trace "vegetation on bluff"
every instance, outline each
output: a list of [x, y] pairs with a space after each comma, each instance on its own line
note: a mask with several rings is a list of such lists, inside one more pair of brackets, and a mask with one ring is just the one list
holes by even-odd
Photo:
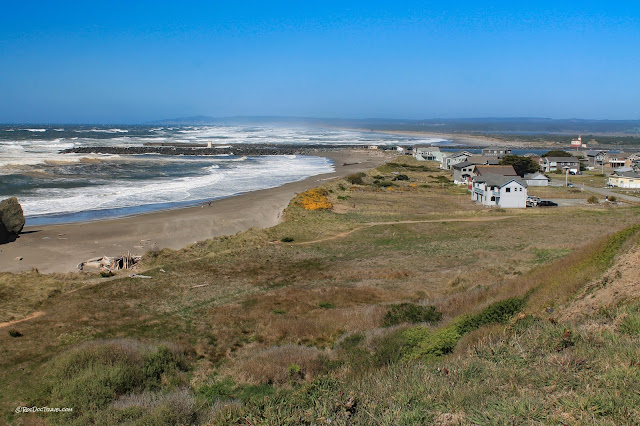
[[[34, 272], [17, 275], [0, 274], [2, 305], [9, 321], [24, 318], [37, 309], [42, 315], [0, 330], [0, 406], [3, 420], [15, 424], [36, 416], [52, 424], [130, 423], [135, 424], [180, 424], [345, 423], [360, 424], [529, 422], [550, 423], [610, 422], [629, 423], [639, 416], [640, 384], [637, 362], [640, 317], [637, 298], [610, 300], [582, 317], [569, 317], [579, 299], [589, 301], [594, 292], [606, 291], [638, 241], [637, 206], [606, 207], [602, 204], [549, 210], [494, 211], [470, 204], [467, 192], [449, 183], [448, 176], [431, 165], [402, 158], [363, 175], [358, 186], [343, 180], [325, 184], [323, 193], [333, 208], [310, 210], [293, 201], [279, 226], [203, 241], [179, 251], [164, 250], [147, 254], [144, 273], [153, 279], [48, 276]], [[73, 405], [74, 412], [60, 416], [12, 413], [17, 405], [58, 406]], [[374, 184], [375, 180], [395, 183], [393, 192]], [[31, 301], [26, 307], [12, 300]], [[401, 173], [410, 179], [392, 180]]]

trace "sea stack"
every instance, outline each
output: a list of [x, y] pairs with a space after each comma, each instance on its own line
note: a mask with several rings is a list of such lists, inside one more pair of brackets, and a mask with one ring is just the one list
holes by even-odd
[[23, 210], [16, 197], [11, 197], [0, 202], [0, 244], [2, 244], [14, 241], [22, 230], [25, 224], [25, 220]]

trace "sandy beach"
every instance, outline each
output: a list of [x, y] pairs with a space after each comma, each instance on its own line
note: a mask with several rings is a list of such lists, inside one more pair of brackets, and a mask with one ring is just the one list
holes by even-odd
[[507, 146], [514, 148], [531, 148], [531, 144], [527, 142], [519, 141], [515, 139], [508, 142], [486, 136], [461, 134], [439, 133], [422, 131], [396, 130], [374, 130], [355, 128], [357, 129], [345, 128], [347, 130], [384, 134], [407, 136], [444, 139], [462, 146], [469, 147]]
[[165, 248], [178, 249], [193, 243], [222, 235], [229, 235], [255, 227], [268, 227], [276, 225], [280, 221], [283, 210], [297, 193], [322, 184], [326, 180], [333, 179], [369, 169], [381, 164], [393, 155], [374, 151], [327, 151], [316, 154], [332, 159], [336, 170], [332, 173], [313, 176], [298, 182], [289, 183], [279, 187], [242, 194], [191, 207], [168, 210], [114, 219], [54, 225], [27, 226], [16, 242], [0, 245], [0, 272], [21, 272], [35, 268], [44, 273], [77, 271], [77, 264], [94, 257], [119, 255], [129, 252], [140, 255], [153, 248]]

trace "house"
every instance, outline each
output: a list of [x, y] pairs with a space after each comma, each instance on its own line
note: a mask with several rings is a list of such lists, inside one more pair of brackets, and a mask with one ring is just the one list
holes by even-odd
[[553, 172], [558, 170], [563, 171], [566, 167], [570, 172], [577, 173], [580, 169], [580, 162], [577, 158], [573, 157], [541, 157], [539, 161], [540, 166], [543, 172]]
[[632, 167], [633, 161], [628, 154], [622, 153], [608, 153], [605, 158], [605, 167], [609, 167], [613, 169], [624, 167]]
[[473, 177], [472, 182], [471, 199], [486, 206], [495, 206], [503, 208], [526, 208], [527, 190], [527, 184], [522, 178], [515, 176], [506, 176], [491, 174]]
[[441, 162], [443, 157], [445, 154], [441, 152], [439, 147], [428, 145], [417, 145], [414, 147], [413, 154], [414, 158], [419, 161], [436, 161]]
[[508, 148], [490, 147], [492, 148], [488, 148], [482, 149], [482, 156], [486, 156], [499, 157], [507, 155], [511, 155], [512, 151], [512, 150]]
[[456, 153], [445, 154], [442, 159], [440, 168], [443, 169], [448, 170], [452, 169], [453, 165], [464, 162], [473, 154], [467, 151], [454, 152]]
[[607, 153], [607, 151], [599, 150], [591, 150], [586, 152], [586, 156], [587, 162], [588, 167], [600, 167], [602, 166]]
[[615, 171], [609, 176], [608, 181], [609, 185], [622, 188], [640, 188], [640, 176], [637, 172], [631, 171]]
[[379, 149], [378, 145], [369, 145], [368, 148], [370, 150], [377, 150]]
[[498, 166], [497, 162], [495, 158], [492, 159], [487, 157], [469, 157], [469, 160], [453, 165], [453, 177], [454, 183], [459, 185], [466, 184], [471, 188], [471, 178], [477, 175], [476, 166], [490, 166], [494, 173], [499, 174], [505, 173], [515, 176], [515, 171], [512, 166], [505, 166], [505, 169], [496, 169]]
[[532, 186], [549, 186], [549, 179], [543, 174], [539, 172], [532, 173], [526, 174], [523, 177], [523, 178], [529, 187]]
[[466, 184], [470, 184], [471, 179], [474, 175], [474, 169], [476, 165], [475, 163], [467, 161], [453, 165], [453, 179], [454, 183], [459, 185]]

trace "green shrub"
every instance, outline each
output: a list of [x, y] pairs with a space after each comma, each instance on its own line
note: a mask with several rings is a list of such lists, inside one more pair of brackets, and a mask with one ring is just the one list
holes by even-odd
[[408, 176], [404, 174], [400, 174], [393, 178], [394, 181], [408, 181], [410, 180]]
[[341, 191], [345, 191], [347, 188], [343, 185], [345, 184], [340, 183], [338, 186], [338, 187]]
[[335, 308], [335, 305], [333, 303], [329, 302], [322, 302], [318, 304], [319, 307], [325, 309], [331, 309]]
[[[58, 356], [48, 367], [43, 392], [45, 400], [36, 402], [52, 406], [83, 407], [59, 417], [61, 423], [69, 423], [64, 420], [82, 415], [88, 424], [93, 415], [121, 396], [143, 391], [147, 389], [159, 389], [165, 383], [164, 378], [178, 377], [179, 372], [186, 370], [186, 359], [183, 353], [161, 346], [157, 348], [131, 340], [121, 340], [94, 342], [82, 345]], [[174, 383], [180, 380], [167, 380]]]
[[486, 324], [499, 323], [506, 323], [513, 315], [521, 310], [525, 302], [525, 298], [510, 298], [495, 303], [489, 306], [476, 315], [463, 315], [456, 323], [456, 330], [462, 335], [474, 330]]
[[142, 369], [142, 371], [146, 379], [147, 386], [154, 385], [153, 380], [159, 381], [163, 373], [173, 371], [182, 370], [186, 369], [184, 363], [172, 352], [166, 346], [160, 346], [157, 351], [149, 354], [145, 357]]
[[338, 196], [337, 199], [340, 200], [347, 200], [351, 197], [349, 196]]
[[364, 183], [362, 178], [366, 176], [366, 174], [362, 172], [358, 173], [357, 173], [346, 176], [345, 179], [348, 182], [355, 185], [363, 185]]
[[384, 180], [385, 178], [385, 176], [381, 175], [374, 175], [373, 178], [377, 180]]
[[281, 240], [281, 242], [293, 242], [294, 240], [294, 238], [290, 237], [283, 237]]
[[435, 323], [441, 319], [442, 315], [434, 306], [423, 306], [410, 303], [401, 303], [403, 304], [393, 305], [383, 318], [383, 326], [387, 326], [386, 327], [403, 323], [411, 323], [411, 324], [424, 322]]
[[392, 182], [384, 181], [374, 181], [374, 184], [379, 187], [390, 187], [395, 186]]
[[494, 303], [477, 314], [460, 316], [447, 326], [435, 331], [428, 327], [420, 326], [413, 327], [391, 333], [378, 340], [375, 345], [376, 349], [374, 357], [378, 366], [404, 359], [428, 359], [438, 357], [452, 352], [456, 345], [463, 335], [484, 325], [496, 323], [505, 323], [525, 305], [526, 297], [524, 298], [511, 298]]
[[23, 335], [20, 331], [13, 329], [11, 330], [9, 330], [8, 333], [10, 336], [15, 338], [23, 336]]
[[282, 309], [275, 309], [271, 312], [274, 314], [276, 314], [281, 315], [286, 313], [286, 311]]
[[617, 202], [617, 197], [615, 196], [609, 196], [608, 199], [609, 202]]
[[599, 202], [597, 196], [593, 195], [587, 198], [587, 203], [592, 204], [598, 204]]
[[275, 390], [271, 385], [236, 385], [230, 378], [226, 377], [223, 379], [201, 387], [198, 392], [201, 395], [210, 403], [214, 403], [219, 400], [226, 400], [239, 399], [244, 402], [253, 401], [261, 401], [266, 396], [273, 394]]
[[364, 339], [364, 335], [360, 333], [355, 333], [343, 339], [340, 345], [343, 349], [349, 349], [354, 348], [360, 344]]

